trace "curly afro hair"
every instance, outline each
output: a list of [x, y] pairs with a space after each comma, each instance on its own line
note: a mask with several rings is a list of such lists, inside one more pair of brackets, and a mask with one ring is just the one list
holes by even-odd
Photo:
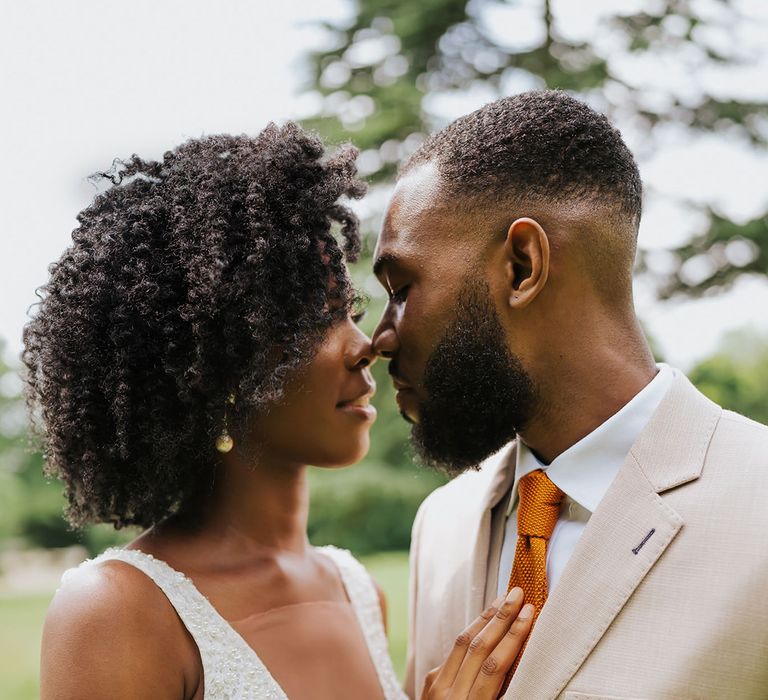
[[68, 518], [75, 527], [93, 521], [148, 527], [175, 513], [195, 512], [210, 491], [217, 459], [214, 443], [223, 421], [228, 394], [235, 393], [238, 401], [227, 421], [236, 441], [248, 418], [279, 398], [287, 375], [308, 363], [328, 327], [348, 315], [357, 301], [344, 260], [355, 261], [361, 244], [357, 217], [338, 199], [362, 197], [366, 187], [356, 178], [356, 151], [348, 145], [326, 160], [322, 142], [292, 122], [280, 127], [271, 124], [256, 137], [220, 135], [191, 140], [164, 155], [160, 163], [135, 156], [98, 176], [113, 181], [79, 216], [71, 245], [50, 268], [49, 282], [40, 289], [41, 300], [24, 331], [28, 408], [44, 441], [47, 472], [65, 482]]

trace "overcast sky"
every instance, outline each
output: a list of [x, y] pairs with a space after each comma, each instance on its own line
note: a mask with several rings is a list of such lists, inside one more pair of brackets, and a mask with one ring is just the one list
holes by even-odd
[[[94, 191], [86, 178], [91, 172], [109, 167], [112, 159], [136, 152], [145, 157], [159, 157], [164, 150], [187, 138], [216, 132], [255, 133], [270, 120], [280, 120], [305, 114], [309, 102], [302, 89], [307, 78], [301, 59], [309, 47], [322, 45], [323, 32], [312, 28], [312, 19], [347, 17], [350, 5], [344, 0], [307, 0], [202, 2], [198, 0], [134, 0], [130, 2], [26, 0], [4, 3], [0, 39], [0, 94], [4, 107], [0, 114], [2, 251], [0, 259], [0, 338], [6, 339], [8, 355], [17, 355], [28, 306], [35, 301], [34, 289], [45, 281], [47, 265], [65, 249], [78, 211], [88, 204]], [[716, 139], [701, 143], [672, 142], [659, 157], [643, 166], [643, 178], [658, 191], [674, 194], [695, 192], [720, 202], [725, 212], [745, 219], [767, 202], [768, 162], [764, 155]], [[745, 326], [768, 332], [768, 282], [751, 280], [738, 285], [733, 293], [693, 303], [658, 304], [645, 289], [638, 289], [638, 310], [671, 362], [685, 368], [712, 351], [724, 331]], [[662, 201], [647, 214], [640, 239], [648, 248], [663, 248], [673, 237], [696, 226], [671, 203]], [[434, 100], [429, 108], [450, 118], [481, 104], [488, 97], [481, 93]], [[580, 18], [588, 15], [580, 1]], [[513, 18], [519, 31], [521, 18]]]

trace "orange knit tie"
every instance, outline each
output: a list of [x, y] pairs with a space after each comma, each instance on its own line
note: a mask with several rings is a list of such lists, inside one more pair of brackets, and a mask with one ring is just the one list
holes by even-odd
[[[535, 608], [533, 620], [534, 624], [547, 598], [546, 557], [548, 543], [559, 517], [560, 505], [565, 494], [552, 482], [542, 470], [535, 470], [522, 478], [518, 485], [519, 502], [518, 507], [518, 535], [513, 566], [507, 589], [508, 593], [513, 587], [518, 586], [524, 591], [524, 603], [531, 603]], [[503, 685], [501, 695], [505, 691], [519, 663], [525, 648], [524, 644]]]

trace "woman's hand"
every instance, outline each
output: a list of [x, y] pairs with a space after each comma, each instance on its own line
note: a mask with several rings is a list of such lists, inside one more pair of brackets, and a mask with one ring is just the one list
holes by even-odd
[[508, 671], [512, 666], [528, 635], [531, 626], [534, 610], [532, 605], [523, 605], [523, 591], [519, 588], [513, 588], [505, 599], [500, 597], [457, 637], [453, 649], [445, 662], [426, 676], [422, 700], [495, 700]]

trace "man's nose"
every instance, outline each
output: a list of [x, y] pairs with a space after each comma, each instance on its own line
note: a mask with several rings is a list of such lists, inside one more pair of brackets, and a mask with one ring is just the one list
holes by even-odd
[[374, 353], [378, 356], [388, 359], [394, 357], [399, 348], [399, 341], [395, 329], [390, 320], [386, 312], [382, 318], [374, 331], [372, 338], [372, 348]]

